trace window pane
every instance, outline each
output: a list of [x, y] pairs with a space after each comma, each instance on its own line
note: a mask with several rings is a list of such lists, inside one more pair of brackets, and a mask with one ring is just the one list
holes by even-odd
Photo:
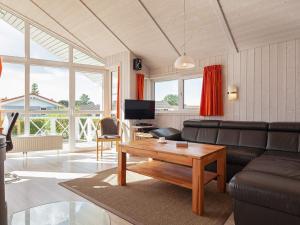
[[1, 103], [0, 108], [3, 110], [23, 110], [24, 106], [25, 80], [24, 65], [20, 64], [16, 64], [4, 63], [3, 65], [3, 69], [1, 78], [0, 83], [0, 95]]
[[0, 10], [0, 55], [4, 55], [15, 56], [23, 57], [25, 56], [24, 37], [24, 22], [18, 18], [11, 14], [1, 9]]
[[117, 93], [118, 89], [117, 84], [118, 86], [118, 73], [117, 71], [113, 71], [112, 73], [111, 71], [111, 86], [112, 84], [111, 89], [111, 111], [116, 111], [117, 97]]
[[67, 115], [63, 114], [36, 114], [30, 116], [30, 134], [33, 135], [62, 135], [65, 142], [66, 141], [67, 141], [69, 137], [69, 119]]
[[76, 100], [75, 104], [76, 106], [76, 110], [102, 110], [103, 108], [103, 75], [98, 73], [76, 72], [76, 88], [75, 86]]
[[43, 110], [47, 111], [56, 110], [67, 110], [69, 103], [69, 74], [68, 69], [62, 68], [56, 68], [41, 66], [31, 66], [30, 77], [30, 83], [31, 87], [30, 96], [30, 110]]
[[202, 78], [196, 78], [194, 79], [190, 79], [184, 80], [184, 108], [195, 108], [200, 106], [200, 102], [202, 89]]
[[95, 59], [80, 51], [76, 49], [73, 49], [73, 62], [79, 64], [95, 65], [98, 66], [104, 66], [104, 64]]
[[155, 93], [156, 109], [161, 110], [173, 110], [178, 109], [178, 103], [179, 99], [178, 94], [178, 80], [173, 80], [169, 81], [155, 82]]
[[30, 26], [30, 57], [32, 58], [49, 60], [58, 61], [68, 61], [68, 45], [55, 38], [44, 32], [33, 26]]

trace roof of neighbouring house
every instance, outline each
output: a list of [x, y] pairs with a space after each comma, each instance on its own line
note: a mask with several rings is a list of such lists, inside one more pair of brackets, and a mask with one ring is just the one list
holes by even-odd
[[[30, 98], [35, 98], [48, 103], [59, 107], [63, 107], [63, 105], [59, 104], [59, 103], [52, 99], [47, 98], [40, 95], [34, 94], [30, 94]], [[8, 104], [12, 102], [19, 101], [17, 100], [22, 100], [24, 97], [24, 95], [20, 95], [22, 96], [18, 96], [13, 98], [7, 98], [1, 99], [1, 104]]]

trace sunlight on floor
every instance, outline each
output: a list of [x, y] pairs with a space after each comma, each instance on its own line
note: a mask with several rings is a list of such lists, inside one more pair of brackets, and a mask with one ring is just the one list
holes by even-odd
[[73, 179], [82, 177], [90, 175], [91, 174], [85, 173], [73, 173], [55, 172], [47, 172], [29, 171], [14, 171], [12, 172], [22, 178], [22, 177], [31, 178], [29, 177], [42, 178], [47, 178], [64, 179]]

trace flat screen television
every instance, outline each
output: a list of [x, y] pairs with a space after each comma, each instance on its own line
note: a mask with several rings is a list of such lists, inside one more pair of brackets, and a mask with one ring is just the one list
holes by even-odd
[[143, 119], [154, 119], [155, 117], [155, 101], [147, 100], [134, 100], [126, 99], [125, 102], [125, 119], [130, 119], [134, 120]]

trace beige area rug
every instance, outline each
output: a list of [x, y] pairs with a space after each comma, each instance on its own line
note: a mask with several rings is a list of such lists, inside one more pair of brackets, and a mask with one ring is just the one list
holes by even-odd
[[218, 193], [216, 187], [216, 183], [212, 182], [205, 187], [205, 216], [198, 216], [192, 213], [191, 208], [191, 190], [183, 188], [131, 172], [127, 171], [127, 186], [117, 186], [117, 180], [116, 169], [110, 169], [87, 177], [71, 180], [59, 184], [101, 207], [106, 209], [135, 225], [219, 225], [224, 224], [227, 219], [230, 215], [232, 211], [232, 202], [228, 194]]

